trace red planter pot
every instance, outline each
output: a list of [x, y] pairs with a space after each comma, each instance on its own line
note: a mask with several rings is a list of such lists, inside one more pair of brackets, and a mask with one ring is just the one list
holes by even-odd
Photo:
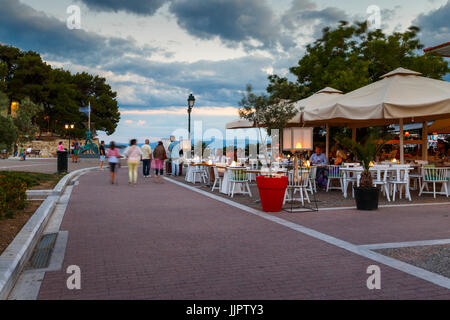
[[288, 177], [275, 177], [261, 176], [257, 176], [257, 185], [261, 201], [262, 210], [266, 212], [280, 212], [282, 209], [283, 201], [288, 182]]

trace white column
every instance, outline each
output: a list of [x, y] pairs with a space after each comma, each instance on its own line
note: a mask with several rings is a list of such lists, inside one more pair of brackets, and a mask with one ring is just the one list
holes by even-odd
[[328, 123], [326, 126], [326, 159], [330, 158], [329, 157], [329, 137], [330, 129]]
[[400, 139], [400, 163], [403, 164], [404, 164], [404, 137], [403, 122], [403, 118], [401, 118], [399, 122], [399, 127], [400, 131], [399, 135]]

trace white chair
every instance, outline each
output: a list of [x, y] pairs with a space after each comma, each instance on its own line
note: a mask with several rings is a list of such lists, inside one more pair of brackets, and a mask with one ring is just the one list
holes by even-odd
[[204, 167], [202, 166], [194, 166], [192, 169], [192, 182], [194, 185], [197, 181], [197, 176], [199, 179], [200, 184], [202, 181], [206, 184], [208, 177], [207, 173]]
[[[448, 188], [448, 184], [449, 179], [448, 174], [449, 167], [442, 168], [424, 167], [422, 169], [422, 184], [419, 195], [420, 197], [424, 193], [432, 193], [435, 199], [437, 194], [446, 195], [447, 198], [449, 195]], [[433, 184], [433, 191], [424, 191], [425, 186], [427, 186], [429, 182]], [[441, 191], [436, 191], [436, 183], [442, 183]]]
[[[251, 170], [257, 170], [258, 166], [258, 159], [249, 159], [249, 166]], [[250, 182], [252, 181], [256, 181], [256, 173], [248, 173], [248, 177]]]
[[309, 182], [307, 190], [308, 191], [312, 194], [317, 192], [317, 183], [316, 179], [317, 171], [317, 167], [315, 166], [311, 166], [310, 169]]
[[[216, 189], [221, 190], [222, 184], [222, 179], [219, 175], [218, 169], [217, 167], [213, 167], [214, 175], [214, 182], [211, 191], [214, 191]], [[216, 184], [218, 183], [218, 185], [216, 188]]]
[[393, 186], [392, 187], [392, 200], [395, 201], [397, 189], [399, 192], [399, 196], [402, 200], [402, 191], [405, 187], [405, 197], [407, 197], [409, 201], [411, 201], [411, 197], [409, 189], [409, 181], [410, 183], [409, 174], [409, 170], [412, 168], [408, 165], [393, 165], [390, 171], [393, 174], [388, 181], [389, 185]]
[[389, 184], [388, 179], [389, 175], [388, 171], [389, 167], [388, 165], [376, 165], [378, 166], [374, 166], [371, 170], [373, 185], [376, 186], [381, 186], [381, 189], [384, 194], [389, 202], [391, 201], [389, 193]]
[[359, 182], [359, 175], [360, 175], [362, 171], [345, 171], [343, 175], [343, 188], [344, 198], [347, 198], [347, 192], [349, 184], [352, 184], [351, 191], [352, 189], [352, 197], [354, 197], [354, 188], [352, 188], [356, 185], [357, 186]]
[[231, 197], [232, 198], [234, 197], [236, 185], [241, 185], [241, 190], [240, 194], [248, 195], [252, 198], [252, 195], [249, 184], [248, 175], [246, 171], [248, 169], [238, 168], [227, 168], [228, 171], [229, 169], [229, 178], [228, 193]]
[[[293, 170], [288, 173], [288, 183], [283, 202], [283, 206], [287, 201], [291, 201], [300, 200], [302, 204], [303, 206], [305, 197], [309, 204], [310, 202], [309, 196], [307, 191], [310, 179], [310, 173], [311, 169], [308, 167], [302, 167], [298, 169], [298, 174], [296, 177]], [[297, 191], [300, 193], [299, 198], [295, 198], [294, 196]]]
[[410, 179], [413, 183], [412, 182], [412, 186], [410, 182], [410, 190], [420, 190], [421, 188], [421, 183], [422, 175], [420, 166], [415, 168], [413, 168], [413, 169], [409, 174]]
[[[328, 165], [328, 176], [327, 174], [328, 179], [327, 184], [327, 188], [326, 190], [327, 192], [332, 189], [336, 189], [340, 190], [344, 193], [343, 180], [343, 171], [342, 171], [340, 166], [332, 165]], [[338, 187], [332, 185], [332, 180], [336, 180], [339, 181], [340, 186]]]

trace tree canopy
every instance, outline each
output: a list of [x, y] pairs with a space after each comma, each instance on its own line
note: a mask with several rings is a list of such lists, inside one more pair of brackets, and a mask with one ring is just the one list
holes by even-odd
[[334, 29], [328, 27], [323, 29], [322, 36], [311, 44], [307, 45], [305, 55], [299, 60], [297, 65], [290, 68], [291, 74], [297, 78], [295, 82], [290, 81], [285, 77], [274, 75], [269, 76], [269, 83], [267, 90], [272, 98], [297, 100], [303, 98], [328, 86], [335, 88], [344, 92], [348, 92], [378, 80], [380, 76], [399, 67], [405, 68], [420, 72], [425, 77], [440, 79], [450, 71], [448, 64], [443, 58], [432, 54], [423, 54], [422, 50], [424, 46], [420, 42], [417, 36], [420, 29], [412, 25], [406, 32], [395, 32], [389, 35], [379, 29], [372, 31], [368, 30], [366, 22], [358, 22], [351, 24], [345, 21], [341, 21], [338, 27]]
[[37, 53], [32, 51], [25, 52], [13, 47], [0, 44], [0, 91], [5, 92], [10, 102], [18, 101], [21, 107], [28, 97], [31, 103], [43, 106], [32, 119], [32, 123], [37, 125], [43, 131], [51, 131], [57, 133], [64, 134], [64, 124], [69, 123], [75, 124], [74, 136], [82, 137], [86, 129], [83, 124], [88, 120], [86, 114], [80, 111], [80, 107], [86, 107], [90, 101], [91, 107], [91, 120], [95, 125], [96, 130], [105, 131], [108, 135], [114, 133], [120, 118], [117, 100], [117, 95], [106, 82], [105, 78], [94, 76], [84, 72], [73, 74], [66, 70], [53, 68], [42, 60], [41, 56]]

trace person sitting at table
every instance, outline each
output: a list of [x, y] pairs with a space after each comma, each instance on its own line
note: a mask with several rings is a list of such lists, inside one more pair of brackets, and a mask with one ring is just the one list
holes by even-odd
[[215, 157], [214, 158], [214, 162], [217, 163], [224, 163], [226, 162], [226, 158], [223, 154], [223, 149], [221, 148], [217, 148], [219, 149], [216, 149]]
[[334, 161], [334, 165], [342, 165], [342, 164], [347, 158], [347, 157], [344, 151], [339, 149], [336, 153], [336, 157]]
[[311, 164], [320, 165], [327, 165], [328, 163], [326, 156], [323, 152], [322, 154], [321, 148], [318, 146], [316, 146], [315, 151], [315, 153], [311, 155], [310, 160]]

